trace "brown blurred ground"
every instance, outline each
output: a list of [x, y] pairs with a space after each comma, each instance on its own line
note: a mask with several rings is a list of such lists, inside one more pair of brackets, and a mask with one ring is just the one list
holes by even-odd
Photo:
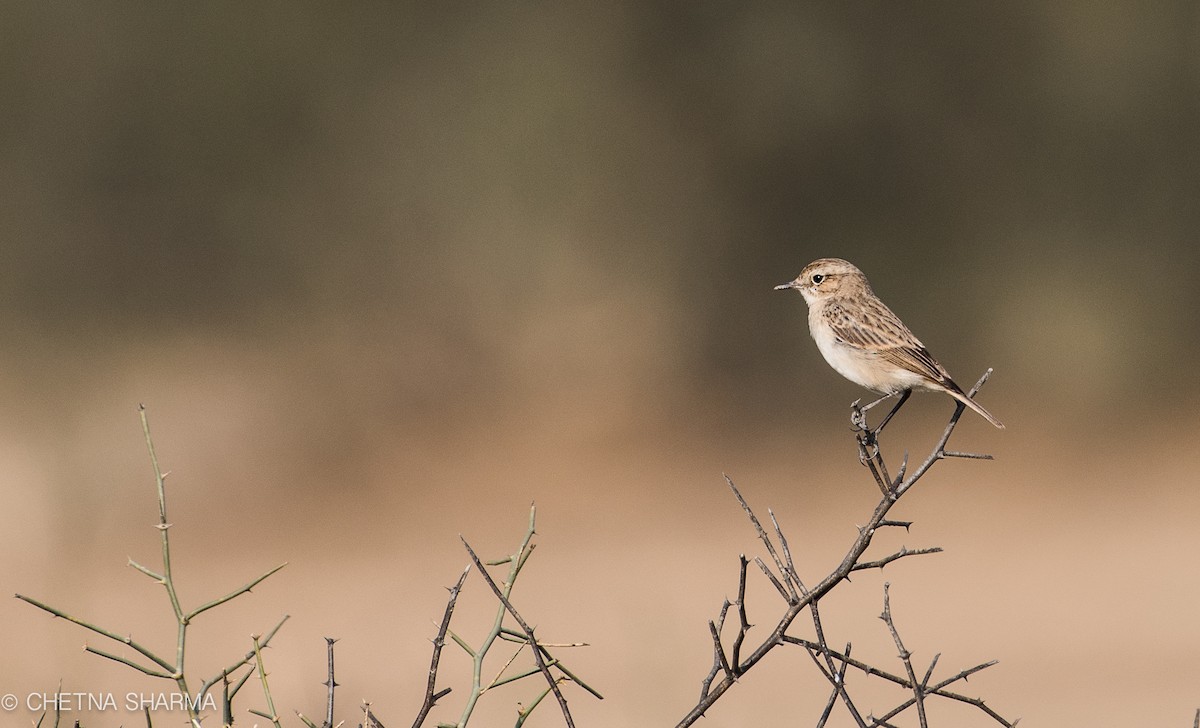
[[[863, 656], [893, 659], [878, 613], [884, 576], [908, 646], [947, 669], [1000, 659], [968, 688], [1023, 725], [1187, 725], [1200, 700], [1196, 509], [1193, 363], [1197, 360], [1200, 19], [1192, 4], [1077, 5], [767, 8], [626, 4], [600, 9], [161, 6], [12, 6], [0, 28], [0, 230], [4, 259], [0, 271], [1, 583], [168, 649], [173, 635], [162, 590], [122, 564], [156, 559], [153, 488], [134, 408], [147, 403], [170, 484], [181, 596], [194, 605], [283, 560], [291, 564], [261, 588], [197, 623], [193, 657], [207, 674], [285, 612], [294, 615], [269, 655], [279, 705], [321, 714], [324, 635], [338, 636], [342, 706], [370, 698], [388, 726], [410, 721], [422, 693], [433, 621], [465, 559], [457, 533], [493, 558], [515, 547], [536, 500], [541, 544], [518, 590], [518, 605], [547, 639], [591, 642], [571, 661], [608, 699], [571, 698], [580, 726], [672, 725], [690, 708], [711, 656], [705, 623], [736, 586], [736, 555], [756, 545], [720, 474], [729, 472], [753, 503], [776, 508], [811, 578], [834, 565], [875, 501], [846, 429], [847, 403], [863, 394], [828, 370], [806, 336], [801, 299], [769, 291], [815, 256], [849, 257], [963, 383], [995, 366], [981, 399], [1010, 426], [1003, 434], [971, 418], [955, 437], [958, 447], [994, 452], [996, 463], [942, 463], [901, 506], [914, 530], [887, 543], [947, 549], [863, 578], [824, 611], [829, 629]], [[13, 600], [5, 607], [0, 692], [167, 690], [78, 650], [85, 634]], [[826, 692], [802, 654], [780, 653], [758, 667], [706, 718], [706, 726], [810, 724]], [[889, 445], [921, 452], [939, 431], [949, 403], [923, 396], [904, 410]], [[481, 583], [470, 582], [460, 615], [464, 631], [480, 633], [487, 619]], [[492, 698], [493, 719], [506, 725], [520, 690]], [[86, 726], [130, 724], [128, 714], [84, 716]], [[762, 625], [774, 614], [765, 591], [751, 610]], [[467, 669], [457, 653], [446, 660], [447, 676]], [[549, 710], [526, 725], [557, 725]]]

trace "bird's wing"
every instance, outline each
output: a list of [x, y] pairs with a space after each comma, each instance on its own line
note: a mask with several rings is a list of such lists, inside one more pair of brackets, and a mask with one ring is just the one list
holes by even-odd
[[909, 347], [898, 347], [879, 351], [881, 358], [897, 366], [925, 377], [949, 389], [958, 391], [958, 387], [950, 378], [947, 372], [932, 356], [924, 347], [915, 348]]
[[825, 307], [825, 317], [837, 337], [848, 344], [875, 354], [889, 363], [927, 378], [936, 383], [954, 389], [958, 389], [945, 370], [895, 314], [876, 298], [851, 307], [834, 301]]

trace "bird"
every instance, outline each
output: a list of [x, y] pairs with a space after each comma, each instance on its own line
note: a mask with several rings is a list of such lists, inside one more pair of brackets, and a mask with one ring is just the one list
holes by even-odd
[[808, 305], [810, 332], [824, 358], [832, 368], [848, 380], [883, 396], [862, 409], [867, 409], [893, 396], [900, 396], [899, 401], [873, 432], [881, 430], [916, 389], [945, 393], [962, 403], [999, 429], [1006, 427], [985, 408], [969, 397], [903, 322], [875, 295], [865, 274], [850, 262], [837, 258], [821, 258], [807, 265], [794, 280], [774, 287], [774, 290], [798, 290]]

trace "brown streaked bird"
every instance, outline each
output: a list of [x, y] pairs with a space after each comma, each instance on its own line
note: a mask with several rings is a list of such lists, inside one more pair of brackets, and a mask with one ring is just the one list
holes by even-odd
[[971, 399], [950, 377], [945, 369], [905, 325], [874, 293], [865, 275], [851, 263], [837, 258], [822, 258], [811, 263], [791, 282], [776, 286], [775, 290], [796, 289], [802, 294], [809, 308], [810, 332], [825, 360], [840, 374], [851, 381], [884, 396], [862, 409], [866, 409], [889, 397], [899, 395], [899, 401], [875, 431], [881, 430], [915, 389], [946, 393], [974, 411], [999, 429], [1005, 426], [983, 407]]

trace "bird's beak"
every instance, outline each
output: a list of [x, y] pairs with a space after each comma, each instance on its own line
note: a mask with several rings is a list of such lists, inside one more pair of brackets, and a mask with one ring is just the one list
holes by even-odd
[[783, 290], [799, 288], [800, 286], [798, 279], [782, 284], [775, 286], [773, 290]]

